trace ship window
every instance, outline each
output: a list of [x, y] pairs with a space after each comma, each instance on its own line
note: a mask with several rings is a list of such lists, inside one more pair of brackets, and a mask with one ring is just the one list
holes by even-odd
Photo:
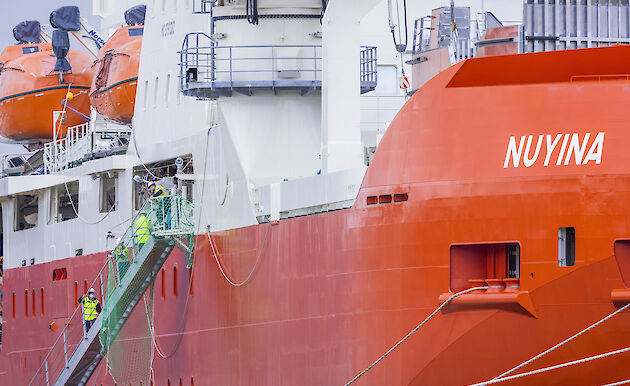
[[16, 295], [14, 291], [12, 294], [12, 318], [15, 319], [16, 315]]
[[165, 299], [165, 270], [163, 267], [161, 270], [161, 298], [164, 299]]
[[32, 315], [35, 316], [36, 316], [36, 292], [34, 288], [32, 291]]
[[153, 104], [154, 104], [154, 108], [157, 108], [158, 106], [158, 100], [159, 82], [159, 77], [156, 77], [155, 80], [154, 99]]
[[131, 37], [138, 36], [142, 36], [143, 34], [144, 28], [142, 27], [140, 28], [133, 28], [128, 30], [130, 38]]
[[148, 94], [149, 82], [147, 81], [145, 81], [144, 87], [144, 91], [143, 106], [146, 111], [148, 100]]
[[164, 103], [165, 101], [165, 107], [168, 107], [169, 96], [171, 79], [171, 74], [167, 74], [165, 86], [165, 92], [164, 99], [165, 97]]
[[520, 245], [517, 243], [498, 243], [494, 244], [480, 244], [452, 245], [450, 249], [450, 291], [457, 292], [478, 285], [475, 281], [482, 281], [492, 279], [516, 279], [520, 277]]
[[105, 173], [100, 176], [100, 213], [107, 213], [116, 210], [116, 206], [117, 200], [116, 193], [118, 181], [117, 173], [111, 172], [109, 173]]
[[558, 265], [562, 267], [575, 266], [575, 229], [572, 227], [561, 227], [558, 231]]
[[15, 224], [14, 230], [17, 231], [33, 228], [37, 226], [38, 218], [38, 195], [18, 195], [15, 200]]
[[173, 294], [176, 298], [178, 295], [178, 282], [177, 271], [177, 267], [175, 266], [173, 266]]
[[53, 217], [55, 223], [77, 218], [78, 217], [77, 213], [79, 210], [79, 181], [73, 181], [63, 185], [60, 185], [55, 188], [56, 204], [57, 211]]
[[25, 304], [25, 317], [28, 317], [28, 290], [25, 290], [24, 294]]

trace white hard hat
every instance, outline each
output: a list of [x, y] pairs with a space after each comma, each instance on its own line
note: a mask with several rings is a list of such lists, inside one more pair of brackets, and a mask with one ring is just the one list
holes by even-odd
[[88, 292], [88, 294], [91, 293], [95, 293], [95, 290], [92, 288], [90, 288]]

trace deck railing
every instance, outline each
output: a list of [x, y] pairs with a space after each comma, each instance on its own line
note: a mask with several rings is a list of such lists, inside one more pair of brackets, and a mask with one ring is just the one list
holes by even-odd
[[[235, 90], [250, 94], [253, 89], [298, 89], [303, 91], [321, 88], [322, 82], [322, 45], [261, 45], [221, 46], [212, 38], [204, 33], [190, 33], [185, 37], [180, 56], [180, 90], [187, 95], [199, 96], [207, 89], [230, 92]], [[377, 77], [377, 54], [376, 47], [362, 47], [360, 54], [360, 76], [362, 92], [369, 91], [376, 87]]]

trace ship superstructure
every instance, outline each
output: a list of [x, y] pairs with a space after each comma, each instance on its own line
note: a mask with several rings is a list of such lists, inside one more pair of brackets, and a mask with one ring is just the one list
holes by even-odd
[[[131, 122], [91, 112], [85, 124], [67, 128], [69, 133], [39, 149], [41, 169], [9, 167], [0, 182], [4, 265], [3, 336], [0, 351], [0, 381], [9, 384], [102, 384], [150, 382], [169, 385], [256, 384], [458, 384], [488, 381], [520, 364], [519, 372], [559, 365], [515, 382], [607, 383], [628, 378], [625, 334], [628, 321], [627, 223], [624, 113], [628, 68], [628, 39], [628, 5], [524, 2], [524, 26], [504, 26], [490, 13], [477, 23], [467, 7], [446, 6], [416, 20], [408, 48], [396, 36], [404, 10], [380, 1], [258, 0], [181, 1], [158, 0], [147, 3]], [[95, 14], [102, 16], [104, 37], [138, 29], [122, 26], [122, 12], [136, 3], [95, 1]], [[93, 286], [105, 307], [92, 330], [84, 334], [77, 299]], [[395, 46], [370, 41], [375, 29], [394, 34]], [[151, 181], [167, 191], [159, 200], [146, 197]], [[150, 235], [141, 240], [136, 231], [148, 218]], [[386, 351], [417, 325], [422, 327], [392, 351]], [[412, 74], [413, 97], [407, 103], [406, 74]], [[525, 362], [543, 351], [545, 355], [533, 363]], [[99, 58], [103, 74], [107, 48]], [[574, 51], [583, 44], [600, 48]], [[586, 357], [582, 365], [567, 364]]]

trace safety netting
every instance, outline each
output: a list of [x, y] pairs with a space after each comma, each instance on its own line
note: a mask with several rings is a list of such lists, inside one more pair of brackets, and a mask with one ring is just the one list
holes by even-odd
[[193, 206], [191, 202], [177, 195], [173, 195], [149, 199], [132, 220], [131, 224], [108, 257], [109, 266], [106, 292], [102, 315], [103, 320], [100, 335], [101, 344], [107, 352], [106, 356], [110, 374], [117, 384], [136, 385], [149, 383], [153, 353], [153, 287], [156, 276], [171, 250], [176, 247], [183, 250], [190, 264], [194, 247], [194, 237]]

